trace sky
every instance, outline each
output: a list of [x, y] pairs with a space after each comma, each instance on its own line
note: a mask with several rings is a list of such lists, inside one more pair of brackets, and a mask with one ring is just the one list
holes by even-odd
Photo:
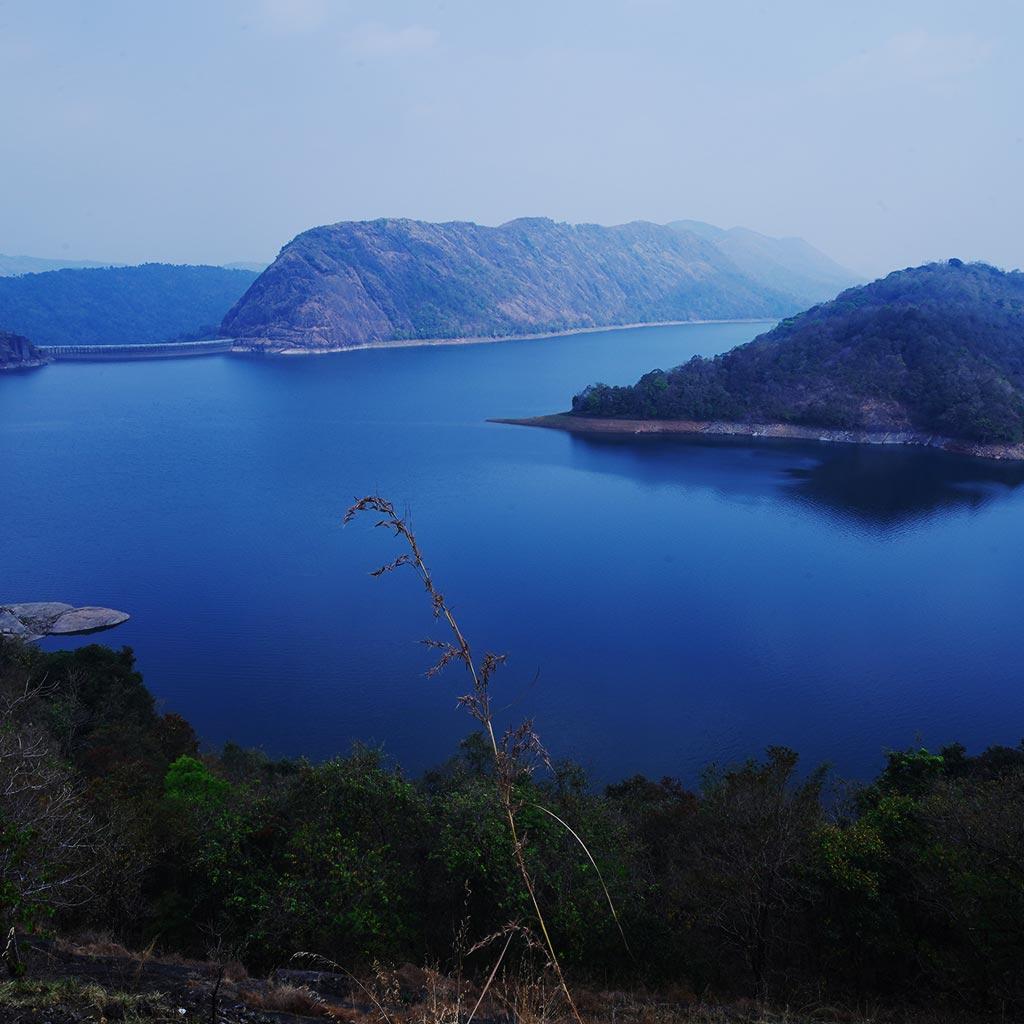
[[174, 0], [0, 0], [0, 253], [72, 259], [190, 262], [268, 261], [298, 232], [321, 223], [389, 216], [496, 224], [522, 215], [601, 223], [689, 218], [803, 238], [865, 276], [950, 256], [1024, 266], [1024, 9], [1021, 0], [769, 0], [419, 0]]

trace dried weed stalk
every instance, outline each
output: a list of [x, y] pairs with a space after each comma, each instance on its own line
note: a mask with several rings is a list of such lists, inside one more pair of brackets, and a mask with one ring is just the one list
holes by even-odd
[[[424, 640], [424, 644], [438, 652], [438, 659], [427, 675], [434, 676], [452, 663], [461, 663], [469, 674], [473, 688], [457, 701], [484, 729], [493, 754], [498, 799], [509, 827], [515, 864], [529, 897], [548, 961], [573, 1016], [579, 1024], [583, 1022], [566, 980], [536, 894], [536, 885], [525, 859], [525, 839], [517, 821], [522, 805], [515, 793], [517, 782], [540, 763], [550, 766], [550, 760], [529, 720], [505, 732], [500, 739], [496, 733], [490, 695], [490, 683], [496, 671], [506, 661], [506, 656], [485, 653], [479, 663], [475, 660], [470, 647], [442, 593], [438, 590], [423, 558], [417, 539], [405, 520], [397, 514], [393, 505], [381, 496], [363, 497], [349, 508], [344, 517], [346, 525], [363, 512], [373, 512], [381, 517], [375, 525], [387, 529], [404, 542], [408, 550], [370, 574], [376, 577], [404, 566], [411, 567], [419, 574], [430, 600], [435, 618], [445, 620], [453, 640]], [[504, 957], [507, 943], [498, 962]], [[497, 967], [488, 982], [489, 987]]]

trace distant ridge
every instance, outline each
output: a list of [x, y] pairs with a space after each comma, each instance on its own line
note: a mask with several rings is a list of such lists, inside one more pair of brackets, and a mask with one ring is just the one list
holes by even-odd
[[257, 277], [254, 271], [224, 269], [220, 267], [147, 264], [141, 266], [58, 270], [0, 278], [0, 327], [30, 337], [35, 344], [44, 346], [131, 344], [215, 337], [223, 315]]
[[94, 261], [76, 260], [67, 260], [56, 258], [44, 258], [19, 255], [9, 255], [0, 253], [0, 277], [15, 276], [31, 273], [39, 273], [62, 269], [79, 269], [109, 267], [117, 264]]
[[520, 218], [492, 228], [468, 222], [431, 223], [401, 219], [341, 223], [310, 229], [293, 239], [225, 317], [220, 331], [244, 347], [274, 351], [334, 349], [420, 340], [516, 336], [629, 324], [710, 319], [776, 318], [799, 310], [807, 287], [824, 294], [829, 286], [820, 279], [796, 289], [765, 282], [785, 262], [778, 254], [758, 279], [738, 265], [716, 242], [679, 226], [638, 222], [612, 227], [558, 223], [545, 218]]
[[700, 221], [682, 220], [673, 222], [668, 226], [696, 234], [712, 243], [741, 270], [760, 284], [789, 295], [802, 307], [832, 298], [844, 289], [864, 282], [864, 278], [843, 267], [802, 239], [797, 237], [775, 238], [739, 226], [727, 230]]
[[[18, 255], [11, 255], [0, 253], [0, 277], [15, 276], [31, 273], [40, 273], [63, 269], [90, 269], [146, 265], [139, 263], [130, 263], [111, 261], [69, 260]], [[266, 269], [269, 264], [263, 261], [237, 261], [217, 265], [228, 270], [244, 270], [259, 273]]]

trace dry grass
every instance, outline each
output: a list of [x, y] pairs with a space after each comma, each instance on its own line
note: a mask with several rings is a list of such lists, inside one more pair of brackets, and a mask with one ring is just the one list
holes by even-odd
[[29, 1021], [48, 1021], [69, 1013], [76, 1019], [87, 1021], [117, 1020], [125, 1024], [162, 1024], [173, 1021], [180, 1015], [160, 996], [135, 994], [109, 990], [99, 985], [73, 978], [63, 978], [54, 981], [24, 980], [0, 983], [0, 1020]]
[[223, 965], [223, 981], [235, 983], [248, 979], [249, 975], [244, 965], [237, 959], [230, 959], [223, 963], [186, 957], [174, 952], [155, 953], [153, 945], [142, 951], [130, 949], [107, 932], [82, 932], [72, 936], [57, 939], [55, 945], [60, 951], [82, 956], [114, 958], [144, 965], [150, 962], [191, 968], [206, 974], [217, 974]]
[[142, 955], [131, 951], [121, 943], [113, 938], [110, 933], [104, 933], [86, 932], [72, 938], [59, 940], [57, 944], [58, 948], [66, 952], [80, 955], [102, 957], [112, 957], [135, 960], [142, 959]]
[[338, 1018], [337, 1010], [308, 988], [283, 984], [257, 989], [248, 989], [239, 992], [240, 1000], [253, 1009], [293, 1014], [298, 1016]]
[[[220, 1024], [269, 1024], [274, 1018], [257, 1016], [262, 1012], [356, 1024], [467, 1024], [472, 1019], [473, 1024], [575, 1024], [581, 1018], [589, 1024], [983, 1024], [1009, 1024], [1011, 1019], [977, 1013], [935, 1010], [931, 1012], [880, 1006], [855, 1009], [818, 1003], [770, 1007], [752, 1000], [709, 1000], [682, 986], [648, 990], [619, 991], [580, 986], [574, 988], [575, 1006], [570, 1009], [555, 975], [538, 964], [531, 968], [525, 961], [500, 968], [489, 986], [466, 980], [458, 970], [453, 975], [408, 964], [395, 968], [380, 967], [358, 977], [343, 972], [351, 983], [350, 996], [317, 992], [318, 985], [244, 978], [225, 979], [217, 1018]], [[140, 993], [122, 982], [98, 984], [90, 978], [64, 977], [0, 983], [0, 1021], [51, 1022], [55, 1024], [100, 1024], [102, 1018], [122, 1024], [162, 1024], [166, 1021], [210, 1021], [216, 963], [194, 963], [200, 968], [155, 991]], [[108, 956], [121, 945], [107, 936], [79, 936], [77, 943], [61, 943], [92, 956]], [[128, 975], [140, 964], [136, 953], [125, 959]], [[152, 963], [177, 963], [178, 958], [153, 957]], [[237, 977], [245, 971], [239, 965], [230, 972]], [[322, 970], [329, 966], [318, 957]]]
[[[415, 534], [389, 501], [375, 494], [358, 500], [345, 514], [345, 523], [368, 511], [380, 516], [375, 525], [388, 530], [408, 548], [391, 561], [372, 572], [377, 577], [406, 566], [414, 570], [425, 588], [435, 618], [446, 623], [452, 640], [427, 639], [424, 644], [435, 651], [438, 660], [427, 674], [433, 676], [454, 663], [464, 666], [472, 687], [457, 702], [484, 731], [492, 751], [497, 795], [511, 835], [513, 860], [532, 908], [532, 922], [511, 922], [504, 933], [491, 939], [506, 938], [492, 969], [480, 1001], [497, 974], [513, 937], [525, 936], [529, 945], [542, 948], [563, 1000], [576, 1024], [584, 1023], [562, 969], [558, 955], [537, 896], [535, 881], [527, 865], [519, 817], [522, 807], [516, 795], [517, 783], [541, 764], [551, 767], [550, 760], [529, 719], [498, 737], [491, 702], [491, 680], [507, 658], [487, 651], [477, 660], [450, 607], [425, 562]], [[565, 821], [546, 808], [539, 807], [567, 829], [584, 850], [595, 870], [628, 953], [629, 949], [610, 895], [599, 869], [582, 838]], [[536, 940], [526, 934], [534, 929], [538, 933]], [[471, 1021], [480, 1004], [468, 1014]]]
[[[575, 989], [576, 1010], [588, 1024], [967, 1024], [963, 1017], [904, 1014], [860, 1013], [825, 1006], [803, 1008], [765, 1007], [750, 999], [718, 1003], [701, 1002], [686, 988], [652, 993]], [[451, 980], [427, 971], [426, 987], [413, 1003], [403, 998], [393, 972], [384, 972], [365, 981], [385, 1008], [383, 1012], [377, 1008], [338, 1007], [336, 1019], [356, 1024], [466, 1024], [477, 994], [467, 989], [454, 993]], [[548, 974], [533, 978], [514, 972], [496, 979], [476, 1015], [476, 1024], [572, 1024], [576, 1019], [553, 976]]]
[[[861, 1013], [848, 1009], [826, 1006], [793, 1007], [760, 1005], [754, 999], [715, 1003], [701, 1001], [685, 990], [645, 993], [588, 990], [575, 988], [576, 1007], [587, 1024], [983, 1024], [1005, 1023], [983, 1015], [968, 1017], [955, 1013], [941, 1014], [872, 1010]], [[519, 978], [496, 982], [477, 1016], [477, 1022], [509, 1024], [573, 1024], [575, 1018], [568, 1010], [561, 992], [549, 976], [531, 980]], [[391, 1018], [393, 1024], [466, 1024], [465, 1002], [460, 1016], [454, 1003], [427, 1001], [396, 1011]], [[380, 1024], [380, 1016], [367, 1015], [358, 1019], [360, 1024]]]

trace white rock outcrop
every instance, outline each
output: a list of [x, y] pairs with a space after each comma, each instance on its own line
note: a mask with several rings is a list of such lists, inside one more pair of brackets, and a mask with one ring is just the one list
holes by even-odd
[[128, 620], [130, 616], [126, 613], [113, 609], [94, 606], [77, 607], [63, 602], [23, 602], [10, 604], [0, 604], [0, 636], [15, 636], [27, 641], [33, 641], [49, 635], [65, 635], [87, 633], [111, 628]]

